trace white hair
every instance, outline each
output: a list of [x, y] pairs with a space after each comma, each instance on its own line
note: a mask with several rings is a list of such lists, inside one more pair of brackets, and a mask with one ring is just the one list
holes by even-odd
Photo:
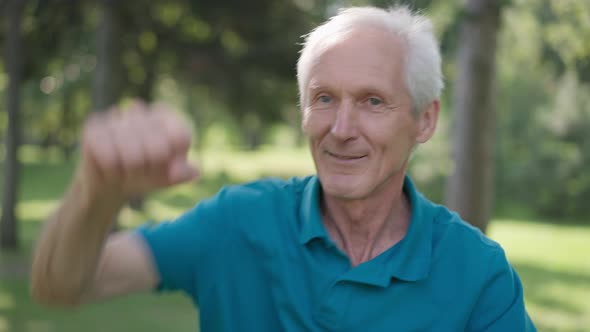
[[431, 21], [424, 16], [414, 13], [405, 6], [397, 6], [387, 10], [373, 7], [352, 7], [340, 10], [337, 14], [305, 36], [305, 38], [297, 66], [297, 72], [300, 107], [305, 108], [307, 101], [307, 86], [309, 82], [310, 72], [314, 62], [325, 50], [342, 39], [356, 28], [363, 27], [373, 27], [382, 29], [391, 33], [392, 38], [400, 38], [405, 47], [404, 62], [406, 84], [412, 98], [414, 112], [420, 112], [433, 101], [439, 98], [444, 85], [441, 70], [441, 56]]

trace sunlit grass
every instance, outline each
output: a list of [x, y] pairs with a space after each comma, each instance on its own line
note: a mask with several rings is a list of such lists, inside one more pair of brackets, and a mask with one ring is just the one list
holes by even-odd
[[43, 219], [47, 216], [47, 212], [52, 210], [56, 207], [59, 202], [57, 198], [56, 199], [40, 200], [28, 200], [19, 202], [17, 209], [17, 213], [21, 220], [39, 220]]
[[[532, 264], [539, 264], [556, 270], [569, 271], [590, 274], [590, 261], [588, 257], [590, 241], [590, 228], [586, 225], [569, 225], [528, 223], [516, 220], [507, 220], [503, 219], [491, 224], [489, 234], [501, 243], [508, 253], [511, 259], [518, 261], [526, 261]], [[529, 231], [534, 227], [534, 232]]]

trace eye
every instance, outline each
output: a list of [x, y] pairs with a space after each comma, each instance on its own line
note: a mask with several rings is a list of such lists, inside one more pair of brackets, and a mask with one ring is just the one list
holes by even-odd
[[318, 101], [321, 103], [322, 103], [326, 104], [331, 102], [332, 101], [332, 97], [331, 97], [327, 95], [321, 95], [318, 97]]
[[382, 100], [376, 97], [371, 97], [367, 99], [367, 102], [372, 106], [379, 106], [383, 103]]

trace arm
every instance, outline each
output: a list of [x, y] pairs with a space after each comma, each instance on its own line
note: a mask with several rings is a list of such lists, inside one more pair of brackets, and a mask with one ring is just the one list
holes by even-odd
[[112, 223], [122, 205], [122, 201], [108, 197], [92, 200], [87, 197], [79, 183], [74, 182], [59, 209], [48, 221], [38, 243], [33, 264], [31, 286], [32, 294], [37, 301], [47, 304], [72, 306], [87, 302], [104, 299], [131, 292], [152, 288], [156, 285], [158, 277], [153, 267], [149, 253], [145, 250], [141, 239], [129, 233], [119, 233], [108, 236]]
[[170, 112], [149, 113], [136, 104], [136, 109], [127, 115], [111, 114], [89, 122], [85, 127], [82, 148], [82, 159], [72, 183], [59, 208], [48, 220], [38, 241], [34, 256], [31, 281], [32, 294], [35, 299], [46, 304], [75, 306], [80, 304], [154, 287], [158, 280], [149, 252], [145, 248], [142, 238], [130, 233], [120, 233], [109, 236], [112, 224], [128, 197], [171, 185], [194, 178], [196, 174], [186, 163], [186, 154], [190, 137], [185, 130], [179, 130], [178, 121]]

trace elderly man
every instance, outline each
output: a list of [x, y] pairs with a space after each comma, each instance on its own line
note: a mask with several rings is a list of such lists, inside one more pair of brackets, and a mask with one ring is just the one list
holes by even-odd
[[173, 113], [160, 108], [150, 110], [138, 103], [128, 113], [115, 110], [89, 121], [83, 132], [82, 158], [72, 184], [57, 212], [51, 217], [39, 241], [34, 261], [32, 287], [34, 296], [43, 303], [75, 305], [144, 290], [183, 290], [199, 305], [201, 331], [535, 331], [524, 307], [522, 285], [500, 246], [442, 206], [434, 204], [420, 194], [405, 173], [412, 149], [432, 138], [437, 122], [442, 84], [440, 56], [430, 21], [405, 9], [348, 8], [308, 35], [297, 67], [303, 130], [308, 137], [318, 176], [286, 180], [268, 179], [226, 188], [172, 222], [109, 236], [112, 221], [128, 197], [196, 178], [198, 172], [185, 160], [190, 141], [189, 132]]

